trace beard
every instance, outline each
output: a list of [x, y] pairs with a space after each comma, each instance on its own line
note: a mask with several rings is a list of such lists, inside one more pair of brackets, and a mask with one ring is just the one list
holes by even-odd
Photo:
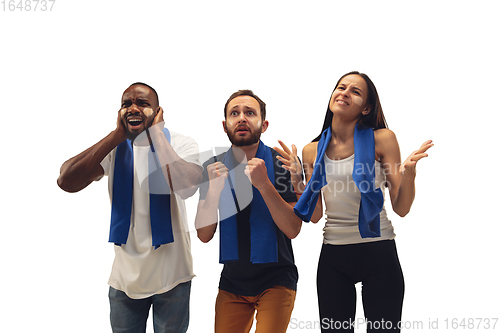
[[127, 139], [128, 139], [133, 142], [139, 135], [143, 134], [146, 130], [147, 129], [151, 127], [152, 125], [153, 120], [147, 118], [143, 120], [143, 122], [145, 125], [142, 130], [138, 131], [131, 131], [128, 126], [128, 122], [126, 120], [122, 120], [123, 124], [125, 128]]
[[262, 130], [262, 125], [256, 133], [252, 132], [249, 128], [250, 133], [250, 137], [238, 137], [237, 133], [228, 131], [227, 127], [226, 125], [226, 129], [227, 135], [233, 146], [240, 147], [252, 145], [259, 142]]

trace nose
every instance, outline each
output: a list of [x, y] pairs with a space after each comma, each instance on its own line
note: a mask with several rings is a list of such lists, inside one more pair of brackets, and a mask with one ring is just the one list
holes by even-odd
[[243, 112], [242, 111], [239, 115], [238, 119], [238, 123], [245, 123], [247, 122], [245, 113]]
[[140, 112], [140, 110], [136, 104], [134, 103], [129, 106], [128, 111], [130, 113], [135, 114]]

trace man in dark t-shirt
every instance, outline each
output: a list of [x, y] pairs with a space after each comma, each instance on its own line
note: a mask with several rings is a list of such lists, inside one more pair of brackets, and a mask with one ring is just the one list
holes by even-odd
[[261, 142], [260, 137], [267, 129], [269, 124], [265, 119], [265, 103], [250, 90], [240, 90], [229, 97], [224, 108], [225, 114], [224, 129], [233, 145], [228, 151], [215, 157], [204, 163], [203, 183], [200, 187], [200, 200], [195, 221], [199, 239], [206, 243], [211, 240], [219, 223], [220, 235], [220, 262], [224, 264], [219, 285], [219, 291], [216, 302], [215, 333], [249, 333], [256, 310], [256, 332], [286, 332], [294, 304], [298, 277], [298, 273], [294, 261], [291, 239], [299, 234], [302, 222], [292, 211], [297, 199], [291, 183], [289, 171], [285, 170], [277, 157], [278, 153]]

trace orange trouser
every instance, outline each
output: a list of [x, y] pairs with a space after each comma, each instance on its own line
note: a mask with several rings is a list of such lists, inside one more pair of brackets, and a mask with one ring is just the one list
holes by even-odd
[[255, 312], [256, 310], [256, 329], [255, 333], [277, 333], [286, 332], [294, 305], [296, 291], [290, 289], [282, 286], [275, 286], [256, 296], [239, 296], [219, 289], [219, 291], [216, 302], [215, 329], [215, 333], [248, 333], [251, 329]]

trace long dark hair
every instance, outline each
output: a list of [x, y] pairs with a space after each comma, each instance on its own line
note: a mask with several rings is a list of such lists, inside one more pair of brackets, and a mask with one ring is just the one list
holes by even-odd
[[[368, 89], [368, 94], [367, 105], [371, 106], [371, 112], [367, 115], [361, 116], [357, 123], [365, 127], [369, 127], [374, 129], [387, 128], [387, 124], [383, 113], [378, 94], [375, 86], [371, 80], [366, 74], [357, 72], [358, 71], [352, 71], [342, 76], [338, 81], [334, 89], [335, 90], [338, 86], [341, 80], [345, 77], [349, 75], [358, 75], [362, 77], [365, 81], [367, 85]], [[324, 130], [331, 126], [333, 115], [329, 107], [330, 103], [331, 97], [330, 97], [325, 117], [324, 123], [322, 129], [320, 133], [312, 142], [319, 141]]]

